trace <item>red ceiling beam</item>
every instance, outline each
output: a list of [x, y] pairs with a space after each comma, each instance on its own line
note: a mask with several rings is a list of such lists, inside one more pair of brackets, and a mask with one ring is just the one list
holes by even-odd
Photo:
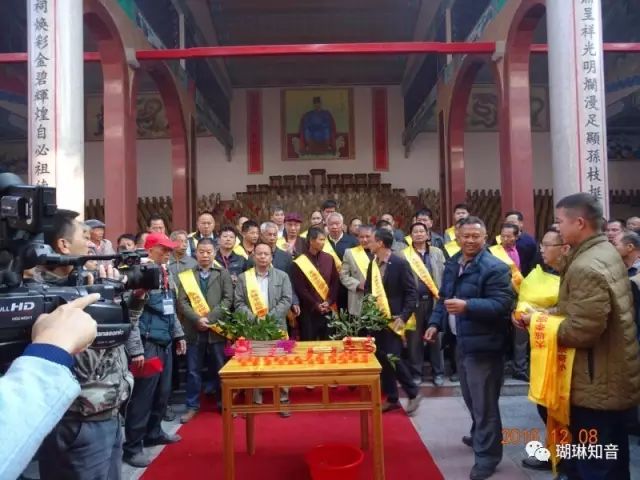
[[[221, 57], [246, 57], [269, 56], [354, 54], [366, 55], [371, 54], [425, 54], [429, 53], [442, 54], [490, 54], [495, 52], [495, 42], [387, 42], [383, 43], [350, 43], [316, 44], [268, 45], [200, 47], [183, 49], [167, 49], [137, 50], [136, 57], [139, 61], [150, 60], [170, 60]], [[640, 53], [640, 43], [604, 43], [604, 51], [611, 53]], [[27, 53], [20, 52], [16, 53], [0, 53], [0, 63], [25, 63], [27, 59]], [[546, 44], [533, 44], [530, 52], [538, 54], [546, 53], [548, 49]], [[100, 58], [98, 52], [85, 52], [84, 57], [86, 62], [99, 62]]]

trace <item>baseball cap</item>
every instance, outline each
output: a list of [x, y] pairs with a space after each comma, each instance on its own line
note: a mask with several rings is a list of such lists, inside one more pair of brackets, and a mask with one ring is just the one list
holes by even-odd
[[92, 229], [95, 228], [105, 228], [105, 223], [99, 220], [95, 219], [89, 219], [84, 222], [86, 225]]
[[145, 250], [149, 250], [154, 247], [158, 246], [162, 246], [173, 250], [173, 249], [177, 248], [177, 244], [169, 239], [165, 234], [159, 233], [150, 233], [145, 240], [144, 246]]
[[291, 212], [286, 214], [284, 222], [294, 222], [303, 223], [303, 221], [299, 213], [295, 212]]

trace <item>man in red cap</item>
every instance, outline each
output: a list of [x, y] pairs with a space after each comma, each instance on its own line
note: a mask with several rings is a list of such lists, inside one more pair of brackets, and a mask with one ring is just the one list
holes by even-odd
[[182, 327], [176, 316], [174, 289], [170, 287], [168, 273], [165, 266], [168, 261], [171, 251], [177, 246], [163, 233], [152, 232], [147, 236], [144, 246], [148, 253], [150, 262], [161, 266], [161, 280], [159, 289], [148, 291], [135, 291], [134, 295], [145, 300], [144, 310], [139, 320], [139, 326], [144, 349], [145, 361], [157, 357], [163, 364], [162, 372], [148, 377], [136, 378], [125, 421], [124, 461], [133, 466], [141, 468], [148, 466], [150, 459], [144, 454], [143, 446], [150, 446], [175, 443], [181, 439], [179, 435], [168, 434], [162, 430], [161, 423], [167, 407], [171, 390], [172, 354], [173, 341], [176, 342], [178, 355], [186, 354], [186, 344]]
[[301, 254], [307, 252], [307, 243], [305, 239], [299, 236], [301, 227], [303, 220], [299, 213], [295, 212], [290, 212], [285, 215], [284, 225], [287, 251], [291, 254], [294, 259], [298, 257]]

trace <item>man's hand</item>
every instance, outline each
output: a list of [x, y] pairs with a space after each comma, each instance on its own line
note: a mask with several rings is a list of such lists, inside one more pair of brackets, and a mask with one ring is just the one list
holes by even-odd
[[132, 366], [136, 368], [140, 369], [143, 367], [144, 363], [145, 360], [144, 355], [139, 355], [137, 356], [132, 358], [131, 361]]
[[186, 340], [182, 339], [177, 342], [176, 347], [176, 351], [177, 355], [185, 355], [187, 350]]
[[292, 305], [291, 307], [291, 311], [292, 311], [295, 317], [296, 317], [300, 316], [301, 310], [299, 305]]
[[454, 298], [452, 299], [448, 299], [444, 301], [444, 305], [448, 313], [456, 315], [464, 313], [466, 309], [466, 301], [461, 299]]
[[396, 332], [400, 332], [404, 329], [405, 325], [405, 323], [401, 317], [394, 317], [394, 321], [392, 325], [392, 329]]
[[318, 312], [325, 314], [326, 312], [327, 314], [330, 309], [329, 304], [325, 301], [317, 306], [317, 309], [320, 311]]
[[357, 291], [361, 291], [364, 292], [365, 290], [365, 286], [366, 280], [362, 280], [358, 286], [357, 289]]
[[437, 339], [438, 334], [438, 330], [436, 327], [432, 326], [427, 329], [423, 338], [429, 343], [434, 343]]
[[100, 294], [91, 294], [74, 300], [55, 309], [52, 313], [40, 315], [32, 328], [32, 343], [50, 344], [61, 348], [72, 354], [76, 354], [85, 350], [95, 339], [97, 332], [97, 323], [83, 309], [100, 299]]
[[208, 318], [204, 317], [201, 317], [198, 322], [197, 329], [200, 331], [207, 331], [209, 328], [209, 322]]

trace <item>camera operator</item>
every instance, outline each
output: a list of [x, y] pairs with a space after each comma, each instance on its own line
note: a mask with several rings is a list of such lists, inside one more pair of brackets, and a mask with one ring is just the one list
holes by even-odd
[[[149, 377], [137, 378], [127, 412], [125, 423], [124, 461], [132, 466], [140, 468], [146, 467], [150, 462], [143, 450], [143, 446], [149, 446], [175, 443], [181, 440], [181, 436], [164, 432], [160, 426], [167, 407], [171, 391], [172, 355], [173, 340], [177, 343], [177, 355], [183, 355], [187, 352], [183, 329], [176, 315], [175, 289], [170, 284], [168, 271], [165, 266], [168, 262], [170, 253], [177, 246], [163, 233], [154, 232], [148, 235], [144, 245], [148, 253], [150, 261], [162, 267], [161, 289], [141, 293], [145, 298], [144, 309], [139, 320], [140, 331], [143, 341], [145, 359], [158, 358], [163, 364], [162, 372]], [[133, 296], [140, 295], [137, 290]]]
[[[133, 385], [133, 378], [129, 370], [127, 352], [138, 365], [144, 361], [142, 345], [137, 324], [145, 300], [128, 294], [126, 298], [129, 308], [129, 316], [133, 326], [127, 344], [107, 349], [89, 349], [75, 356], [73, 370], [81, 387], [80, 394], [58, 424], [45, 439], [40, 450], [40, 479], [45, 480], [102, 479], [119, 478], [122, 464], [122, 437], [120, 419], [120, 409], [130, 395]], [[77, 213], [58, 209], [53, 220], [53, 229], [45, 233], [44, 240], [56, 253], [65, 256], [82, 256], [89, 254], [89, 244], [83, 233], [83, 224], [76, 220]], [[69, 276], [74, 268], [70, 266], [51, 267], [37, 267], [33, 279], [52, 285], [67, 285]], [[106, 269], [100, 268], [102, 275], [114, 279], [118, 278], [118, 272], [110, 265]]]
[[81, 387], [71, 371], [74, 360], [72, 356], [85, 350], [96, 338], [97, 324], [83, 309], [100, 298], [100, 294], [92, 294], [74, 300], [57, 308], [50, 314], [41, 315], [32, 328], [32, 342], [20, 357], [14, 361], [4, 377], [0, 377], [0, 446], [0, 479], [16, 479], [35, 455], [44, 438], [57, 423], [81, 391]]

